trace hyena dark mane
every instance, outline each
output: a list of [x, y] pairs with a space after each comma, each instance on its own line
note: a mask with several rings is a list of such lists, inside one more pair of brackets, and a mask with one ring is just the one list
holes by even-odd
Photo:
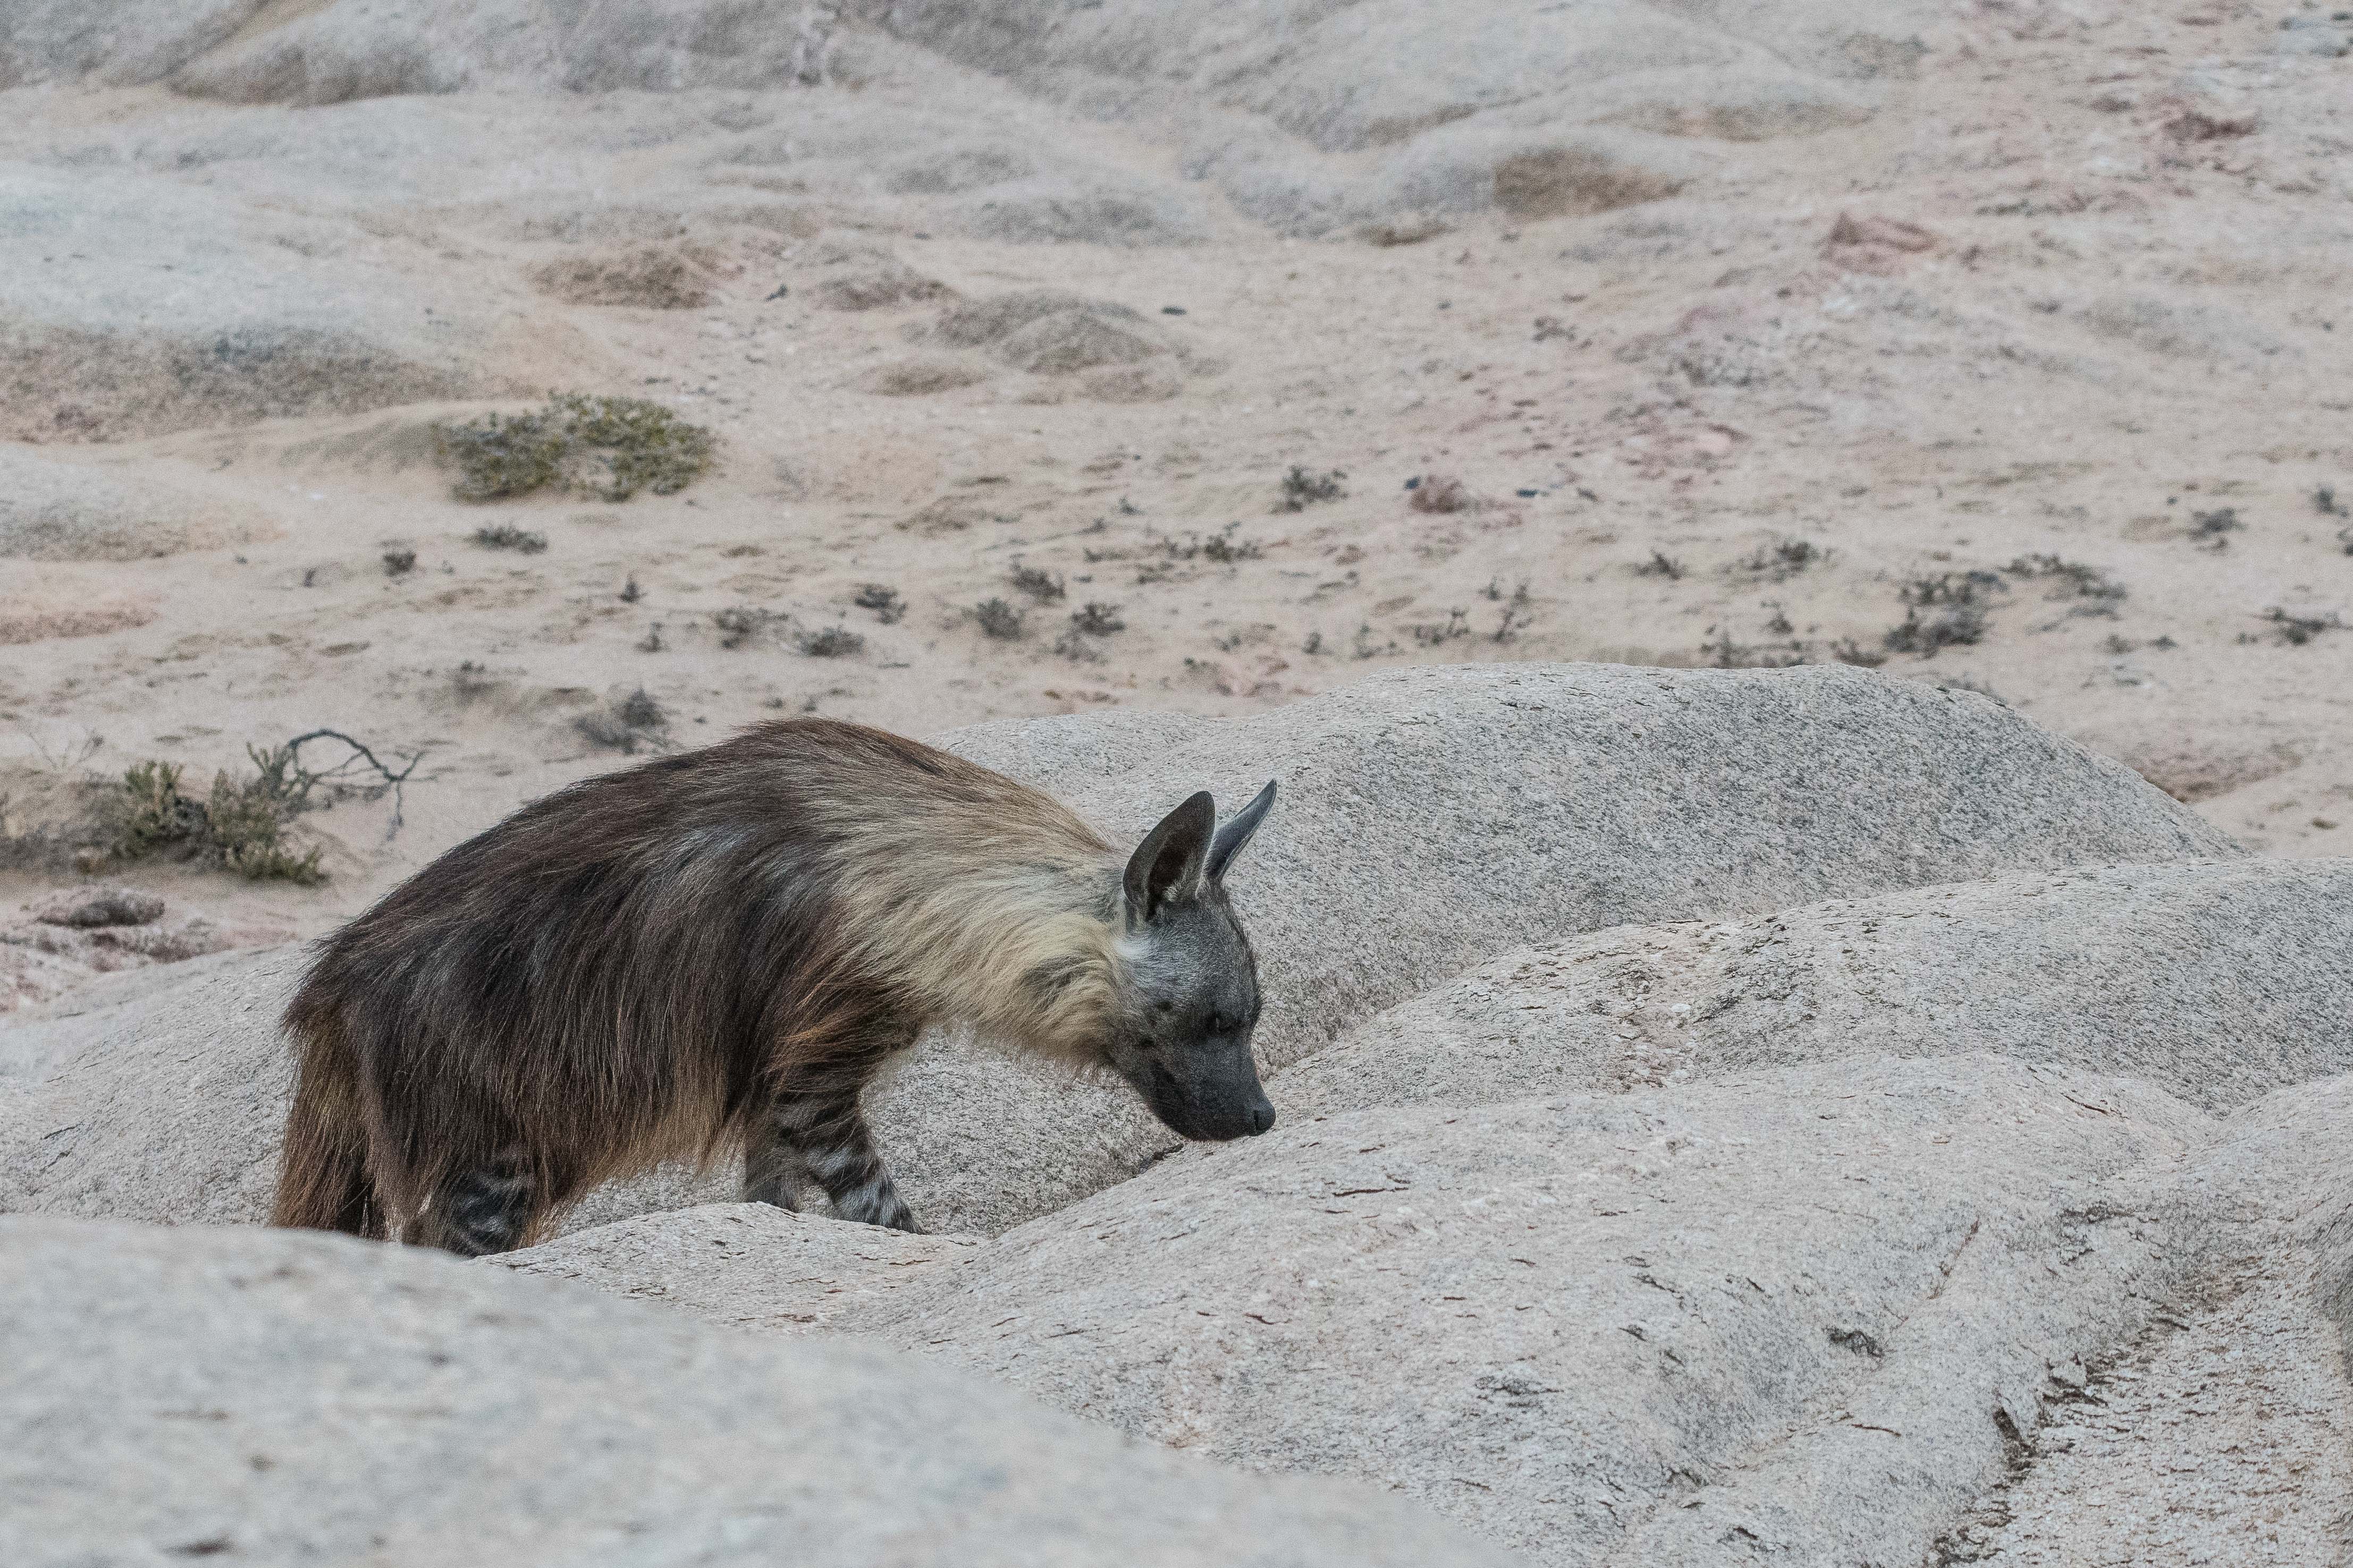
[[812, 1181], [844, 1217], [913, 1229], [865, 1125], [859, 1096], [878, 1068], [933, 1022], [962, 1019], [1023, 1049], [1125, 1076], [1169, 1125], [1189, 1137], [1234, 1137], [1271, 1124], [1248, 1047], [1258, 1007], [1254, 959], [1224, 897], [1222, 874], [1271, 804], [1272, 785], [1220, 832], [1206, 793], [1181, 805], [1127, 856], [1051, 798], [951, 754], [869, 728], [804, 719], [761, 726], [715, 746], [582, 782], [536, 802], [438, 858], [323, 943], [284, 1017], [300, 1056], [273, 1223], [401, 1238], [475, 1255], [529, 1243], [554, 1212], [600, 1183], [681, 1156], [703, 1163], [742, 1150], [747, 1198], [791, 1206]]

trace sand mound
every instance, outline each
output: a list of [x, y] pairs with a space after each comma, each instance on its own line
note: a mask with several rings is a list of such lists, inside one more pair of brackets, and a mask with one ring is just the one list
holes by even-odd
[[351, 254], [349, 226], [243, 206], [167, 179], [100, 171], [62, 172], [15, 166], [8, 174], [13, 205], [0, 229], [0, 270], [13, 279], [0, 313], [0, 438], [28, 440], [118, 439], [177, 428], [311, 413], [349, 411], [459, 394], [483, 379], [470, 367], [494, 334], [471, 303], [427, 297], [382, 259]]
[[614, 252], [564, 258], [542, 264], [531, 270], [531, 281], [542, 293], [572, 304], [664, 310], [700, 309], [711, 302], [718, 258], [706, 247], [643, 246]]
[[227, 545], [274, 536], [275, 526], [250, 511], [196, 496], [130, 471], [111, 471], [58, 461], [20, 451], [0, 450], [0, 558], [47, 561], [132, 561]]
[[972, 385], [987, 380], [989, 373], [978, 366], [953, 360], [938, 359], [913, 359], [885, 365], [867, 374], [860, 383], [866, 390], [886, 396], [923, 396]]
[[931, 331], [934, 339], [953, 346], [983, 349], [1005, 363], [1033, 374], [1066, 374], [1109, 365], [1129, 365], [1170, 351], [1157, 331], [1144, 316], [1128, 307], [1050, 290], [1031, 290], [966, 303], [946, 311]]

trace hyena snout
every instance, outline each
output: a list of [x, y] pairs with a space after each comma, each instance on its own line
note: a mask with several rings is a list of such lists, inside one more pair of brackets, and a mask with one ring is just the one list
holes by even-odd
[[1173, 1131], [1187, 1140], [1221, 1142], [1264, 1133], [1275, 1124], [1276, 1113], [1259, 1079], [1254, 1061], [1246, 1045], [1237, 1052], [1174, 1062], [1147, 1058], [1137, 1070], [1125, 1073], [1155, 1114]]

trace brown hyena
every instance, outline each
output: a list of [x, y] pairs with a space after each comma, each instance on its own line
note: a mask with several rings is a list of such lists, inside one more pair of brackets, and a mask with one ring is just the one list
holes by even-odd
[[528, 1244], [553, 1213], [598, 1184], [681, 1155], [706, 1162], [741, 1148], [746, 1198], [790, 1207], [811, 1178], [844, 1218], [913, 1229], [860, 1110], [862, 1086], [930, 1023], [958, 1019], [1042, 1056], [1118, 1072], [1179, 1135], [1220, 1140], [1265, 1131], [1274, 1120], [1250, 1049], [1260, 1006], [1253, 953], [1223, 893], [1223, 874], [1272, 805], [1272, 784], [1220, 830], [1208, 793], [1185, 800], [1124, 858], [1050, 798], [950, 754], [869, 728], [806, 719], [765, 725], [709, 748], [580, 783], [533, 804], [441, 857], [324, 942], [285, 1016], [301, 1057], [272, 1222], [488, 1253]]

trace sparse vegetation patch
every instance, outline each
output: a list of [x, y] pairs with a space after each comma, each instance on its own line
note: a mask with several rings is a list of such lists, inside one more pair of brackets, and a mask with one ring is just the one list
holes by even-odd
[[436, 426], [437, 451], [459, 472], [452, 489], [460, 500], [484, 501], [510, 499], [554, 486], [611, 501], [626, 500], [642, 489], [666, 495], [681, 489], [707, 471], [713, 444], [709, 429], [688, 423], [659, 404], [634, 398], [561, 393], [536, 413], [511, 416], [493, 414], [462, 424]]
[[796, 640], [797, 649], [805, 656], [816, 658], [839, 658], [856, 655], [865, 648], [865, 638], [862, 634], [838, 626], [801, 634]]
[[2127, 589], [2100, 570], [2081, 563], [2067, 561], [2052, 553], [2029, 553], [2014, 560], [2008, 570], [2015, 575], [2050, 579], [2055, 585], [2054, 598], [2084, 600], [2072, 613], [2079, 615], [2116, 615], [2117, 606], [2127, 595]]
[[502, 523], [495, 525], [485, 525], [477, 529], [472, 536], [474, 542], [485, 548], [512, 551], [523, 554], [535, 554], [546, 551], [547, 540], [545, 534]]
[[861, 586], [853, 600], [855, 605], [873, 612], [880, 623], [886, 625], [894, 624], [903, 617], [906, 604], [898, 591], [883, 584], [869, 583]]
[[[396, 773], [361, 743], [336, 731], [311, 731], [279, 747], [247, 747], [253, 772], [241, 779], [222, 769], [203, 798], [182, 788], [185, 770], [179, 764], [157, 759], [143, 760], [96, 793], [90, 808], [100, 833], [91, 868], [164, 857], [206, 863], [252, 879], [312, 885], [325, 880], [319, 847], [299, 847], [285, 832], [296, 816], [317, 805], [322, 789], [332, 797], [395, 795], [395, 830], [400, 823], [399, 792], [421, 759], [421, 752]], [[315, 772], [301, 762], [303, 746], [332, 740], [351, 749], [343, 763]], [[373, 775], [369, 784], [354, 782], [361, 775]]]

